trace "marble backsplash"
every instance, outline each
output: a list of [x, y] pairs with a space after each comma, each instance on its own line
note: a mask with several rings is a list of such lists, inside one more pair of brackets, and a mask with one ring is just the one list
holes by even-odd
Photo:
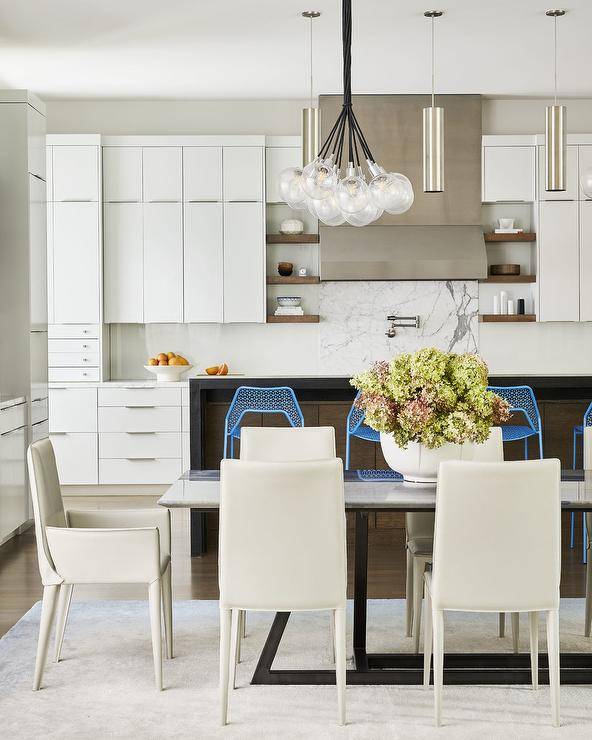
[[[325, 282], [320, 284], [319, 309], [321, 320], [319, 327], [319, 364], [321, 373], [350, 374], [364, 369], [373, 361], [391, 358], [398, 353], [414, 351], [425, 346], [434, 346], [447, 351], [470, 352], [478, 350], [478, 285], [476, 281], [383, 281]], [[419, 316], [420, 328], [398, 328], [395, 338], [388, 338], [385, 334], [390, 325], [386, 317], [395, 314], [405, 316]]]

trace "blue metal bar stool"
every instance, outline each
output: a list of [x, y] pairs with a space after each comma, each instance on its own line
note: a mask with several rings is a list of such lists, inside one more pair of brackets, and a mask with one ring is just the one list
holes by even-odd
[[224, 436], [224, 450], [223, 457], [226, 458], [228, 451], [231, 459], [234, 455], [234, 439], [240, 439], [240, 427], [244, 415], [250, 412], [261, 413], [279, 413], [284, 415], [292, 427], [304, 427], [304, 420], [302, 412], [292, 388], [286, 386], [265, 388], [257, 387], [241, 386], [236, 390], [225, 419]]
[[[583, 443], [584, 427], [588, 426], [592, 426], [592, 403], [590, 403], [585, 412], [583, 417], [583, 421], [582, 425], [575, 425], [573, 428], [573, 462], [572, 467], [576, 470], [577, 444], [578, 438], [581, 437]], [[583, 553], [582, 558], [583, 563], [587, 563], [587, 552], [586, 543], [587, 539], [586, 522], [586, 515], [582, 512]], [[570, 548], [573, 549], [575, 545], [575, 512], [572, 512], [570, 518]]]
[[496, 387], [490, 386], [489, 389], [508, 402], [510, 406], [510, 412], [521, 412], [529, 425], [520, 425], [510, 424], [502, 426], [502, 438], [504, 442], [524, 439], [524, 459], [528, 459], [528, 439], [533, 436], [538, 436], [540, 458], [543, 458], [542, 427], [538, 406], [532, 389], [528, 386], [514, 386]]
[[376, 443], [380, 442], [380, 433], [364, 423], [365, 414], [363, 410], [356, 407], [356, 402], [361, 393], [358, 391], [347, 417], [346, 428], [346, 450], [345, 469], [350, 470], [350, 445], [351, 437], [356, 437], [368, 441]]

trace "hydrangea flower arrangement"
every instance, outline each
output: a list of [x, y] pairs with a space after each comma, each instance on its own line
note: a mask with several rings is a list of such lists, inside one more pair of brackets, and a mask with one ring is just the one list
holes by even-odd
[[435, 348], [425, 348], [411, 354], [402, 354], [389, 361], [381, 361], [351, 379], [351, 384], [360, 391], [356, 404], [365, 414], [365, 423], [376, 431], [392, 434], [398, 446], [405, 449], [409, 442], [418, 442], [433, 450], [447, 443], [461, 444], [466, 442], [483, 443], [489, 436], [490, 428], [507, 420], [509, 416], [509, 404], [487, 388], [488, 368], [479, 355], [446, 353]]

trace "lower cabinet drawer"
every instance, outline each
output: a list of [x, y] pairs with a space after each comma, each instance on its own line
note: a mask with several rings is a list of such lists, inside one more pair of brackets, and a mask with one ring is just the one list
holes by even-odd
[[98, 435], [94, 433], [60, 433], [50, 435], [56, 457], [59, 479], [62, 485], [98, 484]]
[[3, 434], [27, 425], [27, 406], [25, 402], [0, 410], [0, 434]]
[[99, 337], [99, 326], [94, 324], [48, 324], [48, 339], [87, 339]]
[[99, 339], [48, 339], [48, 351], [50, 354], [61, 353], [71, 354], [72, 353], [78, 353], [83, 354], [91, 352], [98, 355], [99, 351]]
[[48, 357], [48, 361], [49, 367], [98, 367], [100, 364], [100, 358], [98, 353], [88, 352], [49, 352]]
[[190, 462], [190, 432], [182, 432], [182, 463], [184, 472], [190, 470], [191, 467]]
[[181, 407], [160, 407], [147, 405], [139, 406], [123, 407], [98, 407], [98, 426], [99, 432], [140, 432], [145, 431], [181, 433]]
[[182, 456], [181, 433], [163, 433], [149, 432], [133, 433], [100, 433], [99, 438], [99, 458], [103, 459], [116, 458], [170, 458], [177, 459]]
[[31, 442], [35, 442], [48, 437], [49, 435], [49, 422], [47, 420], [32, 424], [31, 429]]
[[181, 459], [163, 459], [159, 458], [147, 459], [100, 459], [99, 464], [99, 484], [172, 484], [182, 473]]
[[50, 383], [55, 382], [99, 382], [100, 378], [100, 374], [99, 367], [80, 368], [74, 367], [57, 367], [59, 368], [50, 367], [48, 373], [48, 378]]
[[31, 403], [31, 421], [32, 425], [48, 420], [48, 398], [43, 398], [45, 399], [33, 400]]

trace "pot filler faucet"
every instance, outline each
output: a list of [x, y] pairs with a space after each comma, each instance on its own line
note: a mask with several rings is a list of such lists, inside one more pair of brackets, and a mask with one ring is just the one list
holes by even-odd
[[407, 316], [389, 315], [386, 319], [392, 323], [385, 333], [387, 337], [394, 338], [397, 333], [397, 328], [410, 327], [418, 329], [420, 325], [419, 316]]

